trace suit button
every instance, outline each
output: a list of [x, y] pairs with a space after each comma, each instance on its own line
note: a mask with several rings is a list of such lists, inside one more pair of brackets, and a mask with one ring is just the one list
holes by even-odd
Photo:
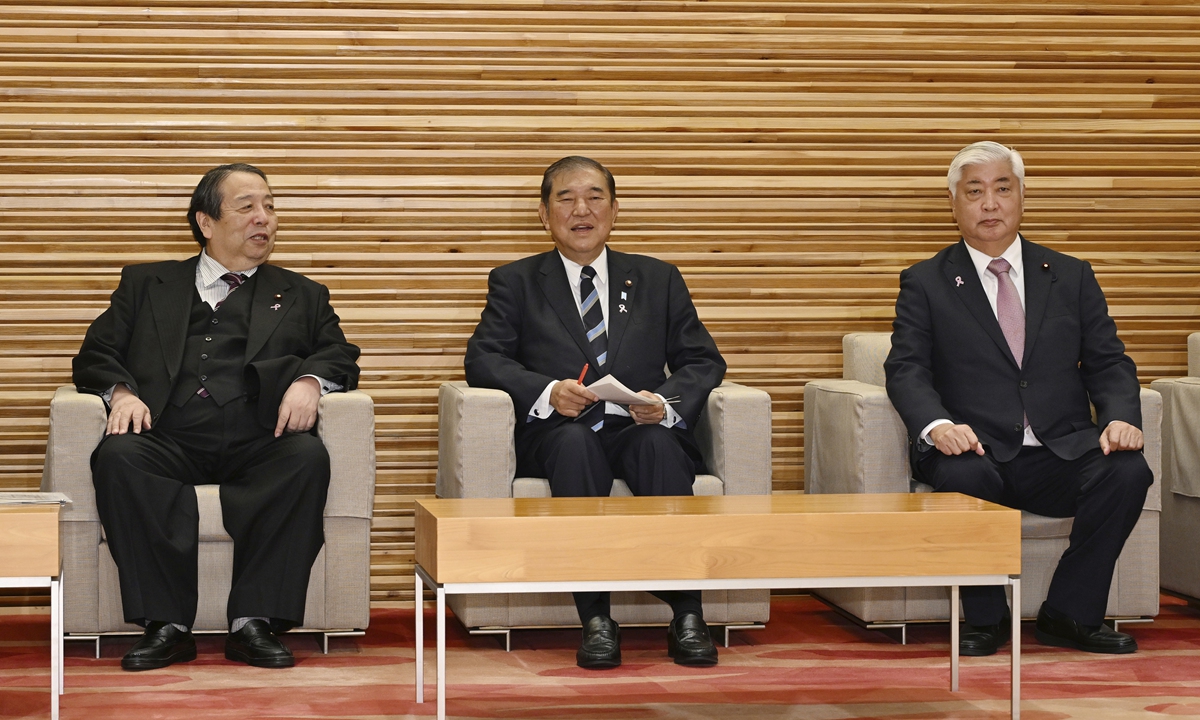
[[202, 375], [201, 374], [200, 379], [202, 382], [207, 380], [207, 376], [206, 375]]
[[1014, 431], [1018, 432], [1022, 432], [1023, 430], [1023, 425], [1021, 424], [1015, 424], [1014, 427]]
[[202, 354], [200, 357], [201, 360], [206, 360], [208, 359], [208, 355], [206, 354]]
[[210, 342], [212, 341], [212, 337], [210, 336], [208, 337], [206, 337], [205, 340], [206, 342]]
[[216, 324], [218, 324], [218, 320], [217, 318], [213, 318], [211, 322], [215, 325]]
[[1020, 388], [1027, 388], [1028, 386], [1028, 382], [1023, 380], [1019, 383]]

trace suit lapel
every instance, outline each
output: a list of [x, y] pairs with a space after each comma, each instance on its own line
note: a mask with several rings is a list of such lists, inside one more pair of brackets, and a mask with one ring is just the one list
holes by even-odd
[[582, 351], [593, 369], [599, 373], [599, 365], [585, 331], [577, 302], [573, 296], [563, 263], [556, 250], [545, 253], [544, 258], [539, 267], [537, 281], [551, 308], [555, 311], [566, 330]]
[[608, 350], [606, 366], [612, 368], [634, 307], [633, 302], [638, 283], [634, 277], [634, 268], [627, 255], [608, 249]]
[[158, 276], [159, 284], [153, 285], [148, 289], [148, 296], [156, 326], [165, 366], [172, 385], [179, 373], [189, 322], [189, 318], [195, 286], [196, 267], [199, 255], [166, 269]]
[[1052, 283], [1055, 278], [1054, 274], [1043, 268], [1044, 250], [1021, 237], [1022, 247], [1026, 317], [1026, 333], [1023, 363], [1030, 358], [1047, 306]]
[[283, 273], [270, 264], [262, 264], [256, 273], [254, 292], [251, 304], [250, 324], [245, 359], [247, 363], [251, 362], [264, 345], [296, 300], [294, 294], [290, 292], [291, 286]]
[[943, 266], [943, 271], [955, 294], [964, 304], [980, 325], [999, 348], [1003, 355], [1016, 365], [1017, 364], [981, 283], [975, 266], [966, 248], [965, 242], [960, 239], [959, 243], [953, 247], [947, 257], [948, 262]]

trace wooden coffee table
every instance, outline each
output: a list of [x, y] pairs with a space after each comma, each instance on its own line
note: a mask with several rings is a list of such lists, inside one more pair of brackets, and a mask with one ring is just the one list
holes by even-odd
[[61, 505], [55, 502], [51, 504], [19, 505], [0, 505], [0, 588], [49, 587], [51, 595], [51, 661], [51, 720], [59, 718], [59, 697], [63, 691], [63, 629], [58, 516]]
[[[649, 590], [942, 586], [951, 587], [950, 689], [958, 691], [958, 587], [965, 585], [1012, 585], [1013, 607], [1020, 607], [1020, 512], [957, 493], [929, 494], [785, 495], [752, 496], [417, 500], [416, 505], [416, 696], [423, 703], [424, 652], [423, 591], [426, 585], [436, 594], [437, 718], [445, 719], [445, 598], [447, 594]], [[1020, 657], [1020, 612], [1013, 613], [1011, 715], [1019, 719]]]

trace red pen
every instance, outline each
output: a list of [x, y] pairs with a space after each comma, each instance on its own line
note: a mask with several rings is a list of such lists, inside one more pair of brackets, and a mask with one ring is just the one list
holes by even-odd
[[578, 384], [582, 384], [582, 382], [585, 377], [590, 365], [590, 364], [586, 362], [579, 376], [578, 381], [577, 379]]

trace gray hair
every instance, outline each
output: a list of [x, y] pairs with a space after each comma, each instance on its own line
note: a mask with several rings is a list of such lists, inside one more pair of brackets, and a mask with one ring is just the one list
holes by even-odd
[[980, 141], [969, 145], [960, 150], [951, 163], [947, 176], [948, 186], [952, 199], [956, 192], [956, 187], [962, 177], [965, 167], [972, 165], [982, 164], [995, 161], [1006, 161], [1010, 163], [1013, 173], [1024, 190], [1025, 167], [1023, 159], [1020, 153], [1016, 150], [992, 141]]

